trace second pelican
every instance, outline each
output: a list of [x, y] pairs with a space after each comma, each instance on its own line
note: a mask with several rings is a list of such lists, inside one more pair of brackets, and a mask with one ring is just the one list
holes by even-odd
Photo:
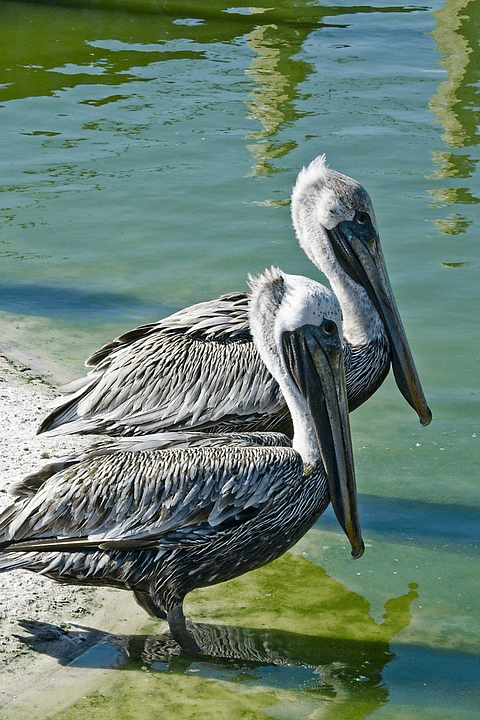
[[[291, 419], [278, 385], [262, 363], [253, 343], [248, 321], [248, 294], [230, 293], [219, 298], [184, 309], [163, 320], [137, 328], [106, 345], [88, 359], [89, 373], [65, 387], [53, 410], [41, 423], [39, 432], [68, 433], [103, 433], [111, 435], [139, 435], [165, 431], [207, 430], [213, 432], [272, 430], [292, 435]], [[300, 245], [311, 260], [327, 277], [341, 304], [345, 331], [344, 351], [349, 409], [353, 410], [364, 402], [380, 387], [392, 364], [397, 385], [424, 425], [429, 423], [431, 418], [391, 288], [381, 249], [371, 200], [363, 187], [354, 180], [329, 168], [321, 155], [299, 174], [292, 196], [292, 219]]]

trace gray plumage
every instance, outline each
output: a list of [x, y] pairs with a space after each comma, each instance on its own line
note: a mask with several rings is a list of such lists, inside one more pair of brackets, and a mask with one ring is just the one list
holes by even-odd
[[67, 583], [121, 587], [132, 590], [138, 602], [153, 616], [168, 619], [173, 636], [186, 649], [198, 649], [186, 627], [182, 607], [184, 596], [193, 589], [227, 580], [269, 562], [290, 548], [314, 523], [331, 501], [357, 557], [363, 552], [357, 514], [353, 460], [346, 408], [341, 345], [341, 314], [334, 295], [315, 282], [271, 269], [252, 281], [252, 305], [250, 313], [253, 334], [262, 357], [282, 389], [292, 414], [294, 429], [293, 447], [215, 446], [165, 450], [135, 449], [97, 455], [40, 478], [0, 515], [0, 571], [25, 568]]
[[219, 434], [191, 431], [183, 432], [165, 432], [141, 436], [112, 438], [94, 443], [88, 448], [63, 456], [56, 458], [39, 469], [17, 481], [11, 483], [8, 490], [10, 496], [17, 497], [34, 493], [49, 478], [66, 469], [101, 456], [131, 452], [172, 449], [188, 449], [196, 447], [223, 447], [233, 445], [237, 447], [291, 447], [291, 440], [286, 434], [271, 432], [235, 432]]
[[[38, 432], [131, 435], [168, 431], [201, 430], [211, 432], [250, 431], [276, 431], [292, 435], [290, 415], [277, 383], [263, 365], [252, 340], [248, 319], [248, 293], [230, 293], [219, 298], [189, 307], [157, 322], [133, 329], [102, 348], [85, 361], [90, 373], [65, 387], [53, 410], [41, 423]], [[353, 410], [367, 400], [381, 385], [392, 364], [400, 391], [426, 424], [431, 419], [388, 279], [376, 227], [372, 203], [365, 189], [354, 180], [328, 168], [322, 155], [299, 174], [292, 196], [292, 218], [299, 243], [313, 263], [327, 276], [342, 308], [345, 327], [344, 351], [349, 409]]]

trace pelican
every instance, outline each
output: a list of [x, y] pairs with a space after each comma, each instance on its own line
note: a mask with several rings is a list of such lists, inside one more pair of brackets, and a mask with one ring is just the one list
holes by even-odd
[[[248, 321], [248, 294], [237, 292], [189, 307], [155, 323], [141, 326], [119, 337], [96, 352], [85, 363], [92, 368], [86, 376], [65, 386], [51, 413], [41, 423], [38, 432], [122, 435], [140, 435], [165, 431], [203, 430], [217, 432], [270, 430], [292, 435], [291, 419], [278, 385], [262, 363], [253, 343]], [[367, 400], [381, 385], [392, 366], [400, 392], [417, 413], [422, 424], [428, 424], [432, 417], [423, 392], [390, 284], [380, 244], [372, 203], [365, 189], [356, 181], [329, 168], [323, 155], [300, 172], [291, 199], [292, 220], [299, 244], [313, 263], [325, 274], [340, 302], [344, 320], [344, 351], [349, 411], [353, 410]]]
[[233, 445], [101, 454], [43, 479], [32, 493], [19, 498], [0, 515], [0, 571], [24, 568], [66, 583], [120, 587], [132, 590], [138, 603], [153, 617], [167, 619], [173, 637], [184, 650], [200, 650], [187, 628], [182, 600], [192, 589], [219, 583], [259, 567], [280, 556], [308, 531], [331, 501], [339, 521], [350, 542], [354, 558], [364, 553], [357, 511], [353, 458], [347, 411], [341, 333], [341, 311], [334, 294], [316, 282], [272, 268], [251, 279], [250, 328], [261, 357], [278, 383], [290, 410], [294, 430], [292, 447], [240, 447]]

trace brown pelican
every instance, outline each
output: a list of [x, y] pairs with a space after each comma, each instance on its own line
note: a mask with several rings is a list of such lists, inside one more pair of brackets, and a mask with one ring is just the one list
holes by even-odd
[[[54, 409], [41, 423], [38, 432], [99, 433], [114, 435], [148, 434], [163, 431], [205, 430], [219, 432], [237, 430], [273, 430], [291, 435], [291, 419], [278, 386], [261, 362], [252, 340], [248, 323], [248, 293], [231, 293], [214, 300], [194, 305], [160, 321], [132, 330], [97, 351], [85, 363], [93, 369], [86, 376], [66, 386]], [[368, 399], [381, 385], [392, 364], [398, 388], [426, 426], [431, 418], [388, 278], [377, 231], [372, 203], [366, 191], [356, 181], [329, 168], [322, 155], [300, 173], [293, 191], [291, 205], [293, 223], [300, 245], [311, 260], [327, 277], [341, 304], [344, 321], [344, 351], [349, 409], [353, 410]]]
[[39, 483], [34, 493], [19, 498], [0, 515], [0, 572], [22, 567], [67, 583], [122, 587], [133, 591], [139, 604], [152, 616], [167, 619], [173, 636], [184, 649], [199, 649], [186, 627], [182, 604], [186, 594], [195, 588], [222, 582], [261, 566], [285, 553], [313, 524], [331, 501], [356, 558], [363, 553], [356, 503], [355, 479], [347, 410], [341, 339], [341, 312], [334, 294], [312, 280], [285, 274], [274, 268], [251, 280], [250, 328], [260, 355], [279, 384], [291, 413], [294, 430], [292, 447], [204, 447], [106, 454], [77, 464]]

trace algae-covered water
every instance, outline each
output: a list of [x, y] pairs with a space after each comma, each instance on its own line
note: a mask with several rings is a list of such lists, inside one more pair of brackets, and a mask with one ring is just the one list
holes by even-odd
[[[140, 617], [137, 634], [105, 636], [104, 648], [116, 648], [117, 667], [94, 674], [92, 688], [57, 707], [47, 691], [34, 711], [39, 718], [226, 718], [440, 720], [477, 718], [480, 712], [479, 661], [480, 636], [478, 579], [479, 290], [478, 274], [480, 1], [438, 0], [428, 3], [321, 4], [318, 0], [275, 1], [262, 7], [218, 0], [88, 0], [76, 3], [0, 3], [0, 258], [1, 351], [64, 380], [79, 374], [86, 355], [119, 333], [192, 303], [245, 287], [246, 275], [270, 264], [321, 279], [295, 243], [287, 200], [299, 169], [322, 152], [331, 166], [360, 180], [373, 199], [390, 277], [435, 422], [422, 429], [390, 378], [371, 401], [351, 415], [363, 532], [368, 547], [362, 560], [352, 561], [332, 514], [327, 513], [290, 554], [266, 568], [216, 588], [191, 593], [185, 608], [211, 646], [210, 658], [181, 660], [170, 656], [161, 628]], [[60, 668], [62, 682], [75, 674], [77, 667]], [[102, 665], [98, 655], [84, 658], [85, 665]]]

